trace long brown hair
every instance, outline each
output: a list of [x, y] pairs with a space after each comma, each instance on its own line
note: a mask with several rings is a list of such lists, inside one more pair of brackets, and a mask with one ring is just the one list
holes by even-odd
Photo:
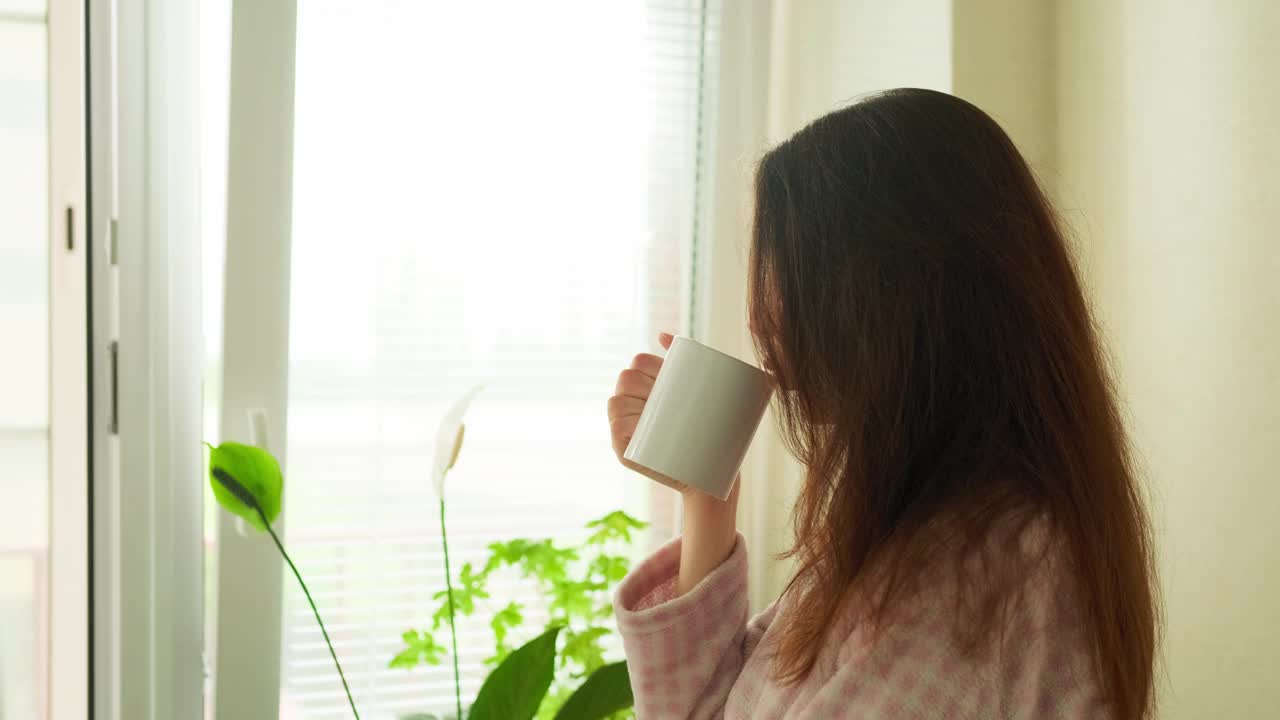
[[[940, 542], [978, 549], [1010, 518], [1045, 517], [1068, 562], [1094, 654], [1099, 682], [1119, 717], [1140, 718], [1151, 713], [1158, 614], [1150, 527], [1099, 340], [1069, 250], [1050, 203], [1012, 142], [990, 117], [966, 101], [934, 91], [903, 89], [881, 93], [820, 118], [768, 153], [758, 166], [751, 266], [751, 324], [760, 359], [777, 375], [780, 419], [786, 443], [808, 470], [794, 511], [796, 575], [787, 591], [808, 611], [782, 633], [775, 665], [781, 679], [794, 682], [809, 673], [825, 635], [855, 587], [875, 572], [882, 590], [868, 613], [877, 622], [905, 595]], [[978, 635], [1000, 634], [998, 606], [984, 600], [963, 624]], [[945, 517], [952, 532], [945, 536], [925, 532]]]

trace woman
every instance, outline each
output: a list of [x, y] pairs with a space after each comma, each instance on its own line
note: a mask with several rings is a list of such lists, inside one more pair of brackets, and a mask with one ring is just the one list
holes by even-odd
[[[757, 352], [778, 383], [778, 411], [788, 446], [807, 470], [794, 510], [796, 574], [777, 603], [748, 621], [745, 546], [735, 529], [736, 491], [726, 503], [693, 491], [684, 492], [684, 534], [638, 566], [619, 588], [616, 606], [640, 718], [1142, 718], [1151, 715], [1158, 618], [1150, 530], [1095, 328], [1062, 231], [1027, 165], [997, 124], [973, 105], [940, 92], [903, 89], [877, 95], [814, 122], [765, 156], [758, 167], [750, 276], [750, 319]], [[662, 360], [642, 354], [622, 373], [609, 407], [614, 448], [621, 458]]]

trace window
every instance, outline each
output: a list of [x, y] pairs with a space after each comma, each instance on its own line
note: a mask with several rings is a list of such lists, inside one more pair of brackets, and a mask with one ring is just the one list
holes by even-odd
[[[618, 508], [655, 523], [638, 555], [675, 533], [674, 496], [620, 469], [609, 446], [604, 411], [617, 372], [638, 349], [653, 348], [657, 330], [688, 331], [693, 270], [715, 89], [718, 7], [704, 0], [650, 0], [641, 4], [571, 1], [443, 4], [396, 1], [311, 0], [298, 6], [286, 509], [288, 543], [323, 613], [362, 711], [373, 718], [452, 708], [452, 672], [446, 667], [389, 670], [404, 628], [427, 625], [443, 580], [437, 512], [429, 471], [436, 425], [448, 406], [474, 383], [486, 384], [467, 416], [466, 446], [448, 485], [451, 549], [456, 564], [481, 561], [488, 543], [522, 536], [574, 539], [585, 522]], [[349, 711], [321, 637], [300, 590], [286, 586], [281, 718], [345, 718]], [[473, 697], [483, 677], [490, 631], [478, 621], [460, 628], [465, 697]], [[225, 127], [224, 109], [206, 90], [206, 131]], [[207, 242], [218, 242], [217, 189], [206, 200]], [[220, 286], [216, 251], [206, 258], [208, 288]], [[215, 353], [218, 313], [205, 311]], [[494, 586], [496, 602], [518, 588]], [[226, 41], [208, 43], [215, 63]]]
[[46, 676], [48, 654], [49, 588], [49, 352], [50, 338], [48, 194], [49, 159], [47, 37], [43, 3], [0, 1], [0, 301], [0, 334], [8, 351], [0, 354], [0, 476], [6, 489], [0, 508], [0, 717], [26, 720], [44, 716], [46, 709]]

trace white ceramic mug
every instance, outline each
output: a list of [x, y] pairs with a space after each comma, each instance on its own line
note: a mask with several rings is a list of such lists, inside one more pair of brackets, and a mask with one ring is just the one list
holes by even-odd
[[669, 485], [671, 480], [722, 499], [728, 498], [742, 462], [769, 402], [773, 388], [770, 376], [756, 367], [685, 337], [676, 337], [672, 342], [624, 457], [641, 468], [645, 475]]

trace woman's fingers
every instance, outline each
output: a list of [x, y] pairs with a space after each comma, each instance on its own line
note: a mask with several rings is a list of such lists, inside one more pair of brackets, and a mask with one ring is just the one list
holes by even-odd
[[615, 395], [635, 398], [642, 401], [648, 398], [654, 384], [654, 377], [634, 368], [629, 368], [621, 372], [615, 390]]
[[663, 359], [656, 355], [646, 353], [642, 353], [635, 356], [630, 367], [656, 379], [663, 363]]
[[641, 414], [645, 405], [645, 401], [634, 397], [617, 395], [609, 398], [608, 405], [608, 416], [610, 420], [635, 415]]
[[[623, 457], [626, 449], [635, 431], [646, 402], [650, 395], [664, 360], [660, 356], [648, 353], [640, 353], [633, 357], [630, 367], [620, 373], [613, 397], [609, 398], [607, 408], [613, 449], [623, 464], [632, 467]], [[668, 333], [660, 333], [658, 338], [662, 348], [669, 348], [674, 337]]]
[[613, 449], [618, 457], [622, 457], [634, 433], [639, 420], [639, 415], [630, 415], [610, 419], [610, 425]]

